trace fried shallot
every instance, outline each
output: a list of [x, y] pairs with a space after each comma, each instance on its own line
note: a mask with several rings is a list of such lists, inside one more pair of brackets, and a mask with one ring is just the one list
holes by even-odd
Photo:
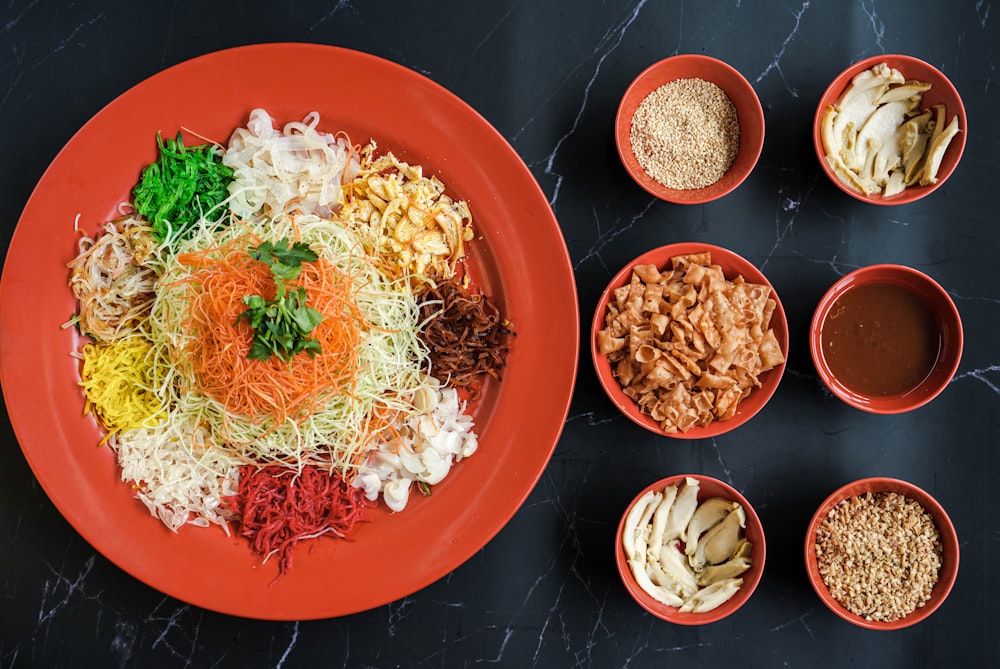
[[457, 388], [466, 388], [473, 399], [479, 396], [481, 378], [485, 374], [499, 380], [509, 346], [509, 336], [515, 334], [510, 323], [479, 289], [471, 291], [465, 287], [461, 276], [455, 275], [427, 288], [422, 297], [421, 315], [426, 324], [421, 333], [421, 338], [430, 350], [431, 374], [440, 381]]

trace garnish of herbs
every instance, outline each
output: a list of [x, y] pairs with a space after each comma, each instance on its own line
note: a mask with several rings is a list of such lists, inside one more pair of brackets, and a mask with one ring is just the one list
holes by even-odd
[[236, 324], [245, 319], [254, 331], [254, 338], [248, 353], [249, 358], [265, 361], [274, 356], [286, 362], [302, 351], [313, 357], [321, 351], [319, 342], [307, 336], [323, 319], [323, 315], [306, 304], [306, 292], [304, 287], [289, 287], [285, 282], [295, 280], [300, 275], [303, 262], [315, 262], [319, 256], [303, 242], [290, 243], [286, 237], [274, 243], [266, 242], [248, 250], [251, 257], [268, 265], [275, 284], [275, 297], [270, 301], [259, 295], [250, 295], [242, 298], [248, 309], [237, 317]]

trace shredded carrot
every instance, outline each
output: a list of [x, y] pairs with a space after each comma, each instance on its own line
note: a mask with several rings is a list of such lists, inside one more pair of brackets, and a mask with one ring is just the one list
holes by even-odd
[[365, 498], [363, 489], [350, 486], [338, 475], [313, 466], [306, 466], [299, 471], [278, 466], [258, 467], [246, 465], [241, 468], [239, 488], [237, 495], [224, 499], [223, 505], [240, 519], [240, 535], [248, 539], [253, 549], [267, 558], [273, 555], [279, 556], [279, 578], [292, 566], [292, 550], [299, 541], [329, 534], [343, 538], [357, 522], [364, 520], [364, 511], [376, 503]]
[[207, 394], [222, 403], [230, 413], [254, 419], [273, 418], [276, 423], [304, 419], [338, 392], [349, 392], [359, 364], [358, 350], [362, 335], [362, 316], [356, 301], [354, 283], [351, 277], [323, 259], [304, 264], [300, 276], [286, 285], [305, 287], [309, 305], [326, 317], [310, 334], [320, 345], [320, 352], [313, 357], [300, 353], [286, 363], [274, 357], [268, 360], [250, 359], [248, 354], [253, 338], [253, 330], [245, 320], [237, 323], [238, 316], [247, 309], [242, 299], [251, 294], [273, 299], [275, 291], [274, 281], [266, 264], [252, 258], [245, 250], [254, 243], [247, 237], [241, 237], [219, 249], [177, 256], [180, 263], [195, 270], [182, 280], [189, 286], [190, 304], [183, 326], [193, 335], [179, 356], [190, 361], [197, 386], [191, 390]]

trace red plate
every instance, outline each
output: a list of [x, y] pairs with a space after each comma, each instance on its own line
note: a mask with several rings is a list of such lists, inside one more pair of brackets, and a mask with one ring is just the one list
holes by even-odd
[[[542, 191], [515, 151], [490, 124], [452, 93], [413, 71], [370, 55], [321, 45], [277, 44], [236, 48], [199, 57], [166, 70], [127, 91], [88, 122], [55, 158], [29, 199], [10, 244], [0, 287], [0, 377], [11, 423], [32, 470], [57, 508], [87, 541], [125, 571], [162, 592], [195, 605], [233, 615], [279, 620], [316, 619], [363, 611], [409, 595], [452, 571], [485, 545], [518, 510], [547, 465], [564, 425], [575, 380], [579, 343], [579, 323], [576, 290], [565, 241]], [[81, 343], [73, 330], [59, 328], [75, 310], [65, 266], [76, 254], [75, 218], [90, 234], [112, 217], [119, 202], [127, 199], [142, 167], [156, 158], [155, 135], [173, 136], [182, 127], [224, 144], [254, 107], [263, 107], [282, 124], [319, 111], [321, 130], [346, 130], [356, 143], [375, 137], [381, 147], [440, 176], [453, 196], [469, 201], [478, 238], [472, 244], [471, 271], [517, 329], [502, 383], [488, 385], [474, 409], [481, 447], [475, 456], [460, 463], [430, 497], [415, 495], [403, 513], [392, 515], [381, 507], [346, 541], [324, 540], [299, 544], [291, 571], [274, 583], [276, 562], [262, 563], [243, 540], [227, 537], [217, 528], [185, 527], [175, 535], [150, 515], [119, 477], [112, 451], [99, 445], [100, 432], [84, 411], [76, 360], [69, 355]]]

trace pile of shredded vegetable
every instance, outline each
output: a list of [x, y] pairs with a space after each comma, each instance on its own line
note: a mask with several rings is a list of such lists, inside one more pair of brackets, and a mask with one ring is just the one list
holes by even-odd
[[239, 236], [220, 248], [184, 254], [177, 259], [189, 272], [178, 281], [186, 285], [189, 306], [179, 327], [190, 335], [178, 353], [192, 364], [195, 384], [193, 390], [219, 400], [229, 413], [253, 418], [271, 416], [277, 422], [314, 413], [333, 393], [349, 391], [360, 363], [358, 353], [363, 327], [367, 325], [357, 301], [354, 279], [325, 258], [307, 265], [295, 285], [304, 287], [312, 300], [312, 307], [326, 316], [311, 335], [321, 348], [317, 355], [303, 357], [291, 365], [276, 357], [261, 362], [246, 355], [254, 333], [246, 322], [238, 322], [246, 306], [242, 298], [253, 295], [274, 296], [275, 286], [267, 266], [251, 257], [245, 250], [256, 241]]
[[81, 386], [86, 396], [85, 413], [94, 413], [111, 434], [143, 427], [148, 421], [159, 418], [164, 405], [149, 386], [153, 363], [150, 343], [138, 336], [114, 341], [106, 345], [85, 344], [82, 350]]
[[174, 139], [165, 140], [158, 134], [156, 139], [160, 154], [159, 159], [144, 169], [139, 182], [133, 190], [133, 202], [137, 213], [150, 222], [153, 236], [160, 242], [183, 238], [199, 220], [217, 221], [224, 216], [225, 210], [221, 206], [228, 196], [228, 187], [233, 175], [232, 169], [222, 163], [222, 153], [219, 146], [208, 144], [185, 148], [180, 134]]
[[[182, 139], [157, 141], [161, 157], [144, 170], [123, 218], [109, 223], [93, 238], [82, 235], [77, 255], [68, 265], [79, 312], [71, 320], [89, 340], [78, 349], [85, 406], [106, 432], [105, 443], [115, 450], [122, 477], [152, 514], [170, 528], [218, 525], [228, 534], [232, 524], [266, 560], [276, 555], [281, 575], [292, 565], [292, 549], [304, 539], [345, 536], [380, 497], [392, 512], [405, 509], [412, 486], [426, 494], [479, 445], [465, 397], [475, 399], [483, 374], [499, 378], [513, 329], [481, 292], [466, 292], [462, 264], [472, 229], [468, 205], [449, 196], [442, 182], [388, 153], [377, 156], [374, 142], [359, 149], [342, 133], [320, 132], [317, 113], [278, 129], [264, 109], [251, 112], [247, 127], [235, 129], [229, 143], [185, 147]], [[308, 347], [290, 344], [308, 332]], [[269, 341], [281, 355], [257, 345]]]
[[371, 505], [360, 488], [347, 486], [341, 476], [308, 465], [299, 471], [275, 466], [259, 468], [247, 465], [242, 468], [238, 493], [226, 499], [226, 506], [235, 516], [241, 518], [240, 535], [248, 539], [255, 550], [265, 556], [278, 555], [280, 574], [285, 573], [292, 564], [292, 549], [300, 541], [331, 534], [342, 538], [358, 522], [364, 519], [364, 510]]
[[510, 335], [514, 334], [511, 325], [481, 291], [468, 291], [460, 277], [451, 276], [428, 288], [425, 293], [427, 299], [422, 310], [428, 322], [420, 335], [431, 350], [432, 374], [441, 381], [458, 388], [468, 388], [475, 398], [479, 393], [479, 383], [484, 374], [500, 380], [500, 371], [505, 364]]
[[80, 238], [77, 257], [69, 265], [71, 271], [70, 286], [79, 303], [79, 310], [75, 320], [81, 331], [97, 340], [112, 341], [132, 335], [148, 313], [154, 291], [156, 277], [147, 260], [154, 251], [155, 244], [150, 235], [151, 228], [135, 218], [126, 217], [105, 224], [102, 234], [95, 239], [85, 236]]

